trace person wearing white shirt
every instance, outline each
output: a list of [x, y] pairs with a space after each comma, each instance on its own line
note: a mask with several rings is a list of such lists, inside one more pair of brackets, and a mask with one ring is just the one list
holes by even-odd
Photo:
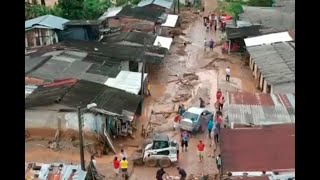
[[125, 157], [126, 158], [127, 158], [127, 154], [125, 153], [123, 149], [122, 148], [120, 154], [121, 160]]
[[228, 81], [229, 83], [230, 79], [230, 73], [231, 75], [230, 69], [228, 66], [225, 71], [226, 75], [226, 81]]

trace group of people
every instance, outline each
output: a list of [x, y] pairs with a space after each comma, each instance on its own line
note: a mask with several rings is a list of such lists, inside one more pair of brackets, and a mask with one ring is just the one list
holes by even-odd
[[[214, 126], [213, 121], [214, 120], [210, 120], [208, 126], [209, 134], [209, 138], [212, 139], [211, 136], [212, 136], [212, 132], [216, 132], [214, 134], [214, 140], [210, 142], [210, 148], [212, 145], [214, 149], [213, 152], [212, 158], [216, 157], [215, 156], [216, 147], [215, 144], [219, 142], [219, 138], [218, 134], [220, 133], [220, 126], [222, 122], [219, 120], [215, 123], [218, 125]], [[183, 131], [181, 134], [181, 142], [182, 152], [186, 152], [188, 147], [190, 135], [187, 131]], [[205, 146], [205, 144], [201, 141], [203, 140], [199, 140], [199, 142], [196, 147], [197, 149], [197, 154], [200, 162], [202, 162], [204, 158]], [[221, 164], [222, 164], [221, 155], [219, 154], [216, 158], [216, 164], [219, 171], [220, 174]], [[215, 129], [214, 130], [214, 131], [211, 130]]]
[[128, 178], [129, 174], [128, 176], [128, 166], [129, 164], [127, 159], [127, 155], [123, 149], [121, 149], [120, 156], [120, 161], [117, 156], [114, 157], [113, 164], [115, 175], [118, 176], [120, 172], [122, 176], [122, 177], [127, 178]]
[[215, 15], [215, 14], [210, 12], [208, 15], [203, 17], [204, 21], [204, 26], [206, 27], [206, 31], [209, 32], [209, 30], [214, 30], [216, 32], [218, 27], [220, 28], [221, 32], [225, 32], [226, 26], [226, 22], [223, 18], [222, 19], [220, 15]]

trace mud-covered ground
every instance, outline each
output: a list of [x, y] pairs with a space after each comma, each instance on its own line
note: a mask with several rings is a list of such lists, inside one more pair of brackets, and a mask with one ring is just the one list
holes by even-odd
[[[257, 91], [249, 68], [244, 59], [237, 55], [226, 55], [221, 53], [221, 46], [216, 46], [213, 51], [204, 50], [204, 37], [208, 40], [212, 39], [216, 42], [220, 42], [219, 33], [211, 32], [207, 33], [203, 24], [202, 15], [216, 10], [216, 0], [205, 0], [206, 13], [199, 14], [194, 14], [190, 11], [181, 13], [182, 20], [186, 19], [183, 29], [184, 35], [175, 38], [169, 53], [162, 65], [148, 66], [148, 71], [151, 87], [151, 96], [145, 98], [144, 110], [136, 125], [138, 129], [134, 139], [123, 139], [114, 141], [117, 150], [124, 148], [129, 156], [134, 152], [144, 139], [140, 136], [141, 130], [141, 126], [149, 120], [151, 111], [152, 110], [156, 112], [177, 110], [179, 104], [183, 103], [187, 107], [199, 105], [199, 97], [203, 98], [207, 104], [208, 109], [214, 111], [215, 94], [218, 88], [221, 88], [223, 92], [236, 90], [253, 92]], [[207, 133], [199, 133], [191, 138], [189, 146], [189, 151], [181, 153], [180, 160], [176, 165], [183, 167], [188, 174], [213, 174], [217, 173], [214, 158], [212, 158], [212, 148], [208, 147]], [[79, 163], [79, 147], [76, 142], [70, 142], [66, 141], [61, 143], [62, 148], [59, 152], [46, 148], [48, 141], [48, 140], [27, 141], [25, 150], [26, 158], [26, 162], [52, 162]], [[173, 119], [176, 113], [169, 113], [164, 116], [160, 115], [151, 117], [155, 121], [161, 121], [162, 126], [156, 126], [154, 131], [168, 134], [178, 140], [178, 132], [173, 131]], [[110, 155], [96, 158], [98, 171], [109, 179], [114, 179], [112, 160], [114, 155]], [[150, 168], [139, 166], [134, 166], [131, 179], [146, 180], [154, 180], [157, 168]], [[206, 154], [204, 162], [199, 162], [196, 153], [196, 145], [200, 139], [206, 142]], [[231, 69], [231, 82], [226, 82], [224, 71], [228, 65]], [[171, 175], [177, 175], [177, 171], [175, 167], [165, 169]], [[86, 160], [89, 160], [90, 154], [86, 151]], [[184, 41], [188, 42], [186, 48], [183, 44]], [[220, 152], [218, 147], [216, 155]], [[129, 166], [132, 166], [132, 161]]]

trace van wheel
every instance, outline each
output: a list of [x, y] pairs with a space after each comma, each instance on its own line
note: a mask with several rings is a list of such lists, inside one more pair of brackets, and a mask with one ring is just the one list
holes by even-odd
[[145, 165], [148, 167], [156, 167], [157, 165], [157, 159], [152, 157], [148, 158], [147, 159], [145, 162]]
[[163, 158], [161, 158], [159, 162], [160, 166], [160, 167], [165, 168], [167, 168], [171, 166], [171, 160], [169, 158], [165, 157]]

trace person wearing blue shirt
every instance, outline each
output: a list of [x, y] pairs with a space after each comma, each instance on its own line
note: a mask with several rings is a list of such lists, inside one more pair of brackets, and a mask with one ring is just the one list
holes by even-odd
[[214, 128], [215, 125], [213, 119], [213, 115], [212, 115], [209, 120], [208, 125], [208, 134], [210, 140], [211, 138], [211, 133]]

